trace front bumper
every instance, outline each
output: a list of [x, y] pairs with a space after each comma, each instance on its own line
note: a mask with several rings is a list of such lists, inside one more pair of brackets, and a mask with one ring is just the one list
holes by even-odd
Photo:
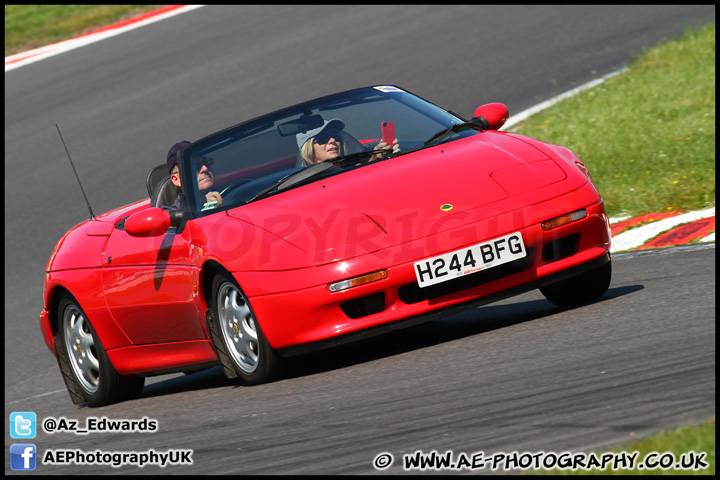
[[[467, 226], [437, 236], [432, 249], [427, 249], [428, 239], [365, 255], [346, 261], [290, 272], [233, 272], [248, 296], [256, 316], [271, 346], [286, 355], [322, 346], [337, 344], [355, 337], [418, 323], [519, 294], [598, 267], [609, 261], [610, 231], [602, 200], [584, 207], [587, 217], [549, 231], [542, 230], [539, 222], [524, 226], [520, 225], [526, 216], [511, 212], [479, 223], [471, 230], [478, 235], [469, 236]], [[438, 285], [421, 289], [417, 287], [414, 266], [415, 261], [501, 236], [515, 231], [522, 232], [528, 256], [519, 261]], [[387, 278], [339, 292], [330, 292], [327, 284], [379, 270], [387, 270]], [[478, 232], [494, 232], [492, 236], [482, 235]]]

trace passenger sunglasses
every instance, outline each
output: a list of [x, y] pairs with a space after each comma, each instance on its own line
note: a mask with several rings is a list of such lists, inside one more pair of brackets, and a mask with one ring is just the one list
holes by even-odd
[[329, 139], [334, 138], [337, 142], [341, 141], [341, 132], [337, 131], [331, 131], [327, 132], [322, 132], [315, 137], [315, 142], [322, 145], [328, 143]]

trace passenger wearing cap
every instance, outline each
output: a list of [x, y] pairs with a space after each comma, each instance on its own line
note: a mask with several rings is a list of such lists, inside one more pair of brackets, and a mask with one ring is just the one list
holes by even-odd
[[[347, 152], [347, 142], [343, 140], [343, 130], [346, 126], [342, 121], [337, 119], [325, 120], [322, 126], [296, 135], [297, 142], [304, 165], [306, 166], [322, 162], [346, 155], [351, 152]], [[388, 150], [388, 153], [397, 153], [400, 151], [397, 139], [395, 139], [392, 146], [382, 141], [375, 146], [373, 150]], [[371, 157], [371, 161], [385, 155], [384, 153], [376, 154]]]
[[[219, 192], [209, 190], [214, 186], [215, 178], [212, 169], [212, 158], [202, 157], [196, 161], [196, 172], [197, 176], [199, 193], [206, 199], [206, 205], [216, 201], [213, 207], [221, 206], [222, 198]], [[167, 160], [168, 169], [172, 183], [179, 188], [181, 187], [177, 155], [181, 151], [190, 146], [192, 142], [186, 141], [182, 141], [173, 145], [168, 153]], [[166, 208], [169, 210], [177, 210], [183, 207], [183, 197], [181, 192], [178, 196], [172, 205]]]

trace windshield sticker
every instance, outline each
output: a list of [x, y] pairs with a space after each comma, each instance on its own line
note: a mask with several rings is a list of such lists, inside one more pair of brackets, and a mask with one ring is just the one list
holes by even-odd
[[377, 86], [373, 88], [386, 93], [395, 92], [403, 92], [403, 90], [393, 86]]

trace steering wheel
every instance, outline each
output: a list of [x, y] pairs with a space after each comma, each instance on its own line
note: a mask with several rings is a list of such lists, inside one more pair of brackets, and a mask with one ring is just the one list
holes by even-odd
[[227, 194], [227, 193], [249, 182], [252, 179], [241, 179], [237, 181], [230, 184], [223, 189], [220, 193], [221, 196], [224, 200]]

